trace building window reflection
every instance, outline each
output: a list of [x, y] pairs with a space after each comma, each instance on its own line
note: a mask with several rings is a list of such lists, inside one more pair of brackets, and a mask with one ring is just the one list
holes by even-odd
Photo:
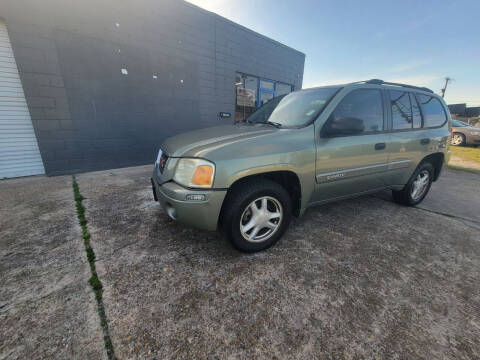
[[258, 77], [241, 73], [236, 73], [235, 79], [236, 97], [235, 121], [240, 122], [245, 121], [246, 118], [264, 104], [275, 97], [287, 94], [293, 91], [293, 85], [265, 79], [261, 79]]

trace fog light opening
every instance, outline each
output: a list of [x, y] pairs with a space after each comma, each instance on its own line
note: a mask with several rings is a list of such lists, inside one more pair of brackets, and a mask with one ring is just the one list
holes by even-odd
[[174, 207], [167, 203], [166, 206], [166, 211], [168, 215], [171, 219], [176, 220], [177, 216], [177, 215], [176, 211]]

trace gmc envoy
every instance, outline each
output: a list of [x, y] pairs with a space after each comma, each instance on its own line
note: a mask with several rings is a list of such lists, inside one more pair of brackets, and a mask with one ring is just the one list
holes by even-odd
[[220, 126], [185, 133], [169, 138], [162, 144], [154, 167], [152, 182], [154, 196], [171, 218], [202, 229], [213, 230], [221, 227], [234, 247], [244, 252], [256, 252], [267, 248], [276, 243], [286, 230], [293, 215], [300, 216], [310, 206], [391, 188], [394, 201], [403, 205], [412, 206], [419, 204], [427, 194], [433, 181], [438, 179], [444, 162], [448, 160], [451, 120], [449, 111], [443, 100], [429, 89], [374, 79], [345, 85], [319, 87], [293, 92], [279, 99], [275, 98], [252, 114], [245, 123]]

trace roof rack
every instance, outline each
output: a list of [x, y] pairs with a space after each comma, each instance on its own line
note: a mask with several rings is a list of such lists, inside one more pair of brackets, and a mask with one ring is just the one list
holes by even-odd
[[432, 93], [434, 92], [430, 89], [426, 87], [418, 87], [416, 86], [399, 83], [390, 82], [386, 82], [380, 79], [371, 79], [364, 82], [368, 84], [385, 85], [389, 85], [398, 86], [416, 89]]

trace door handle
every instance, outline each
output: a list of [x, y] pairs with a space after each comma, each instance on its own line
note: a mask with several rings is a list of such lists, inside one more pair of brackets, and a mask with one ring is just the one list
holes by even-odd
[[386, 144], [384, 143], [378, 143], [376, 144], [375, 145], [375, 150], [382, 150], [386, 148]]
[[424, 138], [420, 140], [420, 143], [423, 145], [429, 144], [430, 143], [430, 139], [428, 138]]

